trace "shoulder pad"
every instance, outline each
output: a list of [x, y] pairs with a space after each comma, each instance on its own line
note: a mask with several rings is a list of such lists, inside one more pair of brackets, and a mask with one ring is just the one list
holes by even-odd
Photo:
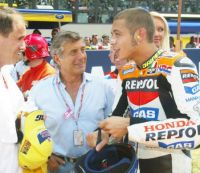
[[193, 61], [186, 57], [182, 57], [180, 58], [179, 58], [175, 61], [174, 66], [179, 67], [184, 67], [195, 68], [195, 66], [193, 62], [191, 62]]

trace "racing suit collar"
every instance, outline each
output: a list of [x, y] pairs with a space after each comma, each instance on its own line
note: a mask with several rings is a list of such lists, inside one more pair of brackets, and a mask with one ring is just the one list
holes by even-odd
[[155, 52], [149, 59], [145, 61], [142, 65], [138, 66], [139, 69], [143, 69], [147, 68], [152, 65], [152, 64], [163, 52], [163, 50], [159, 50]]

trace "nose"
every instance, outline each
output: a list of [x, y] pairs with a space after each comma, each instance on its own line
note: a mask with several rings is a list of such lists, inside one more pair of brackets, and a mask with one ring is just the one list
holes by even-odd
[[86, 54], [85, 50], [82, 50], [78, 51], [77, 57], [79, 57], [77, 58], [82, 60], [86, 58]]
[[19, 48], [19, 49], [21, 52], [25, 51], [26, 47], [24, 40], [22, 40], [21, 44]]
[[112, 45], [116, 44], [116, 39], [112, 38], [111, 37], [110, 44]]

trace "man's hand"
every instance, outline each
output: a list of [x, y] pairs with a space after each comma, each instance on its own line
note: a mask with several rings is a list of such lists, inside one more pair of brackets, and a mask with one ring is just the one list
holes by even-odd
[[96, 132], [91, 133], [86, 136], [87, 144], [92, 148], [96, 147], [96, 151], [100, 151], [107, 143], [108, 145], [109, 139], [109, 135], [102, 130], [101, 133], [101, 140], [102, 138], [101, 142], [96, 145], [98, 133], [98, 131], [94, 131]]
[[51, 172], [55, 172], [59, 170], [58, 169], [61, 164], [65, 164], [65, 161], [60, 158], [57, 156], [53, 154], [52, 154], [49, 159], [48, 162], [48, 168]]
[[125, 118], [116, 116], [112, 116], [100, 122], [100, 126], [99, 126], [102, 130], [108, 134], [109, 134], [114, 138], [120, 139], [128, 133], [127, 127], [129, 126], [130, 122], [130, 118]]

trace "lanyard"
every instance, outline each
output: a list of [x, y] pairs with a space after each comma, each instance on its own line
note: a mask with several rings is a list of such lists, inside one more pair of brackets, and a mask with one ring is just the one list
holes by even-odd
[[67, 110], [64, 114], [64, 118], [65, 120], [69, 118], [71, 116], [74, 121], [75, 121], [76, 125], [78, 125], [78, 120], [80, 116], [80, 114], [82, 107], [83, 103], [83, 99], [85, 88], [85, 84], [83, 85], [81, 95], [80, 104], [77, 114], [77, 116], [74, 115], [73, 111], [67, 103], [67, 102], [64, 96], [63, 95], [60, 87], [61, 87], [58, 81], [58, 77], [56, 82], [59, 93], [61, 97], [67, 108]]

